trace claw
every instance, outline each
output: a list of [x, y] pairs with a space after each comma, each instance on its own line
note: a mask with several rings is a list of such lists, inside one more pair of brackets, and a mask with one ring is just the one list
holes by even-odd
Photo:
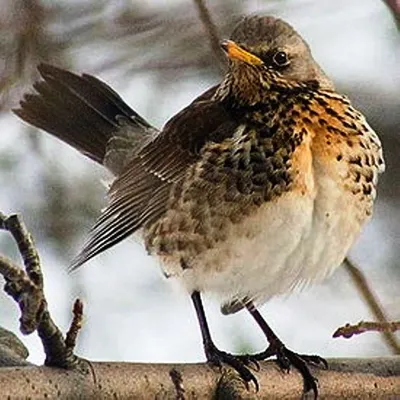
[[225, 352], [218, 349], [214, 346], [207, 347], [206, 355], [208, 362], [215, 365], [220, 366], [224, 363], [230, 366], [237, 371], [240, 376], [244, 381], [248, 390], [249, 388], [248, 383], [252, 381], [254, 385], [257, 392], [259, 391], [259, 385], [257, 380], [253, 373], [250, 371], [246, 365], [246, 361], [240, 356], [236, 356]]
[[252, 366], [256, 372], [260, 371], [260, 365], [258, 360], [251, 355], [238, 355], [237, 358], [241, 360], [246, 366]]
[[308, 364], [312, 364], [316, 366], [320, 366], [322, 365], [326, 368], [328, 368], [328, 362], [323, 358], [317, 355], [309, 355], [299, 354], [300, 357]]
[[326, 369], [328, 365], [327, 361], [321, 357], [316, 355], [310, 355], [298, 354], [288, 349], [280, 342], [276, 342], [274, 345], [270, 346], [263, 352], [254, 355], [244, 356], [253, 361], [259, 361], [264, 360], [273, 356], [276, 356], [276, 360], [280, 368], [285, 372], [289, 372], [291, 366], [297, 369], [303, 377], [304, 389], [305, 393], [312, 391], [316, 400], [318, 396], [318, 389], [317, 385], [318, 381], [312, 374], [307, 364], [319, 366], [323, 365]]
[[285, 356], [285, 363], [287, 362], [299, 371], [303, 378], [304, 392], [306, 393], [312, 390], [314, 394], [314, 399], [318, 399], [318, 389], [317, 384], [318, 380], [312, 374], [307, 364], [323, 364], [327, 366], [327, 362], [321, 357], [312, 355], [311, 356], [299, 354], [295, 353], [283, 346], [277, 354], [278, 362], [281, 355]]

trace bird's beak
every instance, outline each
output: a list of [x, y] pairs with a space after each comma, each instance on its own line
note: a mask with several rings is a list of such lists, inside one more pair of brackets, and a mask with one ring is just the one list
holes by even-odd
[[262, 60], [256, 56], [243, 49], [232, 40], [225, 40], [221, 42], [221, 46], [231, 60], [239, 60], [251, 65], [259, 65], [264, 64]]

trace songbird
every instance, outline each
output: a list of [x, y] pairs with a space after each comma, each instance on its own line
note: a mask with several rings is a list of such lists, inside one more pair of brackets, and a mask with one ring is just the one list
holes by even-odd
[[[209, 89], [176, 115], [159, 131], [134, 111], [106, 84], [87, 74], [79, 75], [42, 63], [38, 68], [43, 80], [34, 84], [35, 94], [26, 94], [15, 113], [23, 120], [54, 135], [113, 172], [115, 179], [109, 189], [109, 202], [90, 232], [88, 240], [71, 266], [75, 269], [93, 257], [136, 232], [141, 236], [148, 252], [159, 260], [165, 276], [180, 280], [191, 297], [198, 318], [207, 360], [215, 364], [225, 363], [236, 369], [245, 381], [258, 383], [247, 363], [275, 356], [281, 368], [288, 369], [292, 365], [302, 373], [305, 391], [313, 390], [317, 397], [316, 381], [307, 364], [326, 364], [322, 357], [297, 354], [283, 344], [256, 309], [272, 297], [327, 277], [340, 265], [365, 222], [371, 218], [378, 176], [385, 169], [380, 140], [361, 113], [353, 108], [347, 97], [336, 92], [332, 82], [315, 61], [305, 40], [286, 22], [270, 16], [251, 16], [243, 19], [235, 28], [230, 39], [220, 43], [228, 59], [227, 70], [220, 84]], [[206, 292], [219, 295], [223, 315], [247, 309], [265, 334], [269, 344], [264, 352], [248, 356], [233, 355], [220, 350], [213, 344], [201, 297]]]

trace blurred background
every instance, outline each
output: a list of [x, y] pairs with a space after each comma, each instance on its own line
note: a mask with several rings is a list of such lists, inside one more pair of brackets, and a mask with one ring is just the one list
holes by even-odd
[[[49, 306], [54, 318], [64, 332], [68, 329], [74, 298], [79, 297], [84, 301], [85, 323], [79, 338], [78, 354], [92, 360], [113, 360], [163, 362], [192, 362], [204, 360], [199, 330], [189, 297], [174, 283], [164, 279], [154, 260], [147, 256], [141, 244], [129, 239], [95, 259], [73, 274], [66, 274], [68, 263], [78, 251], [88, 230], [105, 202], [105, 182], [111, 178], [102, 168], [59, 141], [22, 123], [10, 112], [37, 77], [36, 65], [43, 61], [77, 71], [94, 74], [112, 86], [133, 108], [158, 127], [203, 91], [220, 80], [221, 70], [194, 0], [160, 1], [0, 0], [0, 211], [6, 214], [20, 212], [35, 239], [41, 257]], [[240, 16], [257, 12], [282, 17], [294, 26], [308, 41], [317, 60], [336, 84], [339, 91], [347, 94], [368, 119], [383, 141], [387, 171], [381, 178], [374, 217], [349, 254], [364, 273], [390, 320], [400, 319], [400, 131], [400, 65], [399, 2], [376, 0], [331, 1], [301, 0], [260, 1], [210, 0], [206, 4], [221, 37], [227, 37]], [[315, 353], [328, 357], [361, 356], [366, 357], [393, 354], [378, 333], [368, 333], [348, 340], [332, 338], [332, 334], [340, 325], [373, 319], [344, 267], [339, 269], [328, 281], [287, 297], [275, 298], [260, 310], [276, 332], [291, 349], [305, 353]], [[217, 301], [209, 300], [206, 305], [212, 332], [219, 348], [231, 351], [261, 351], [266, 345], [261, 332], [244, 312], [228, 317], [220, 315]], [[18, 333], [18, 310], [13, 301], [0, 292], [0, 325]], [[34, 334], [21, 340], [29, 346], [31, 362], [43, 363], [43, 355], [40, 342]], [[6, 233], [0, 233], [0, 252], [19, 261], [15, 245]]]

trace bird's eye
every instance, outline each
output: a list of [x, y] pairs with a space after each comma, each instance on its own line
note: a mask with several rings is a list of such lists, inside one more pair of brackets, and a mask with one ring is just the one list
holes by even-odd
[[279, 67], [281, 67], [285, 66], [289, 64], [289, 59], [287, 53], [283, 51], [279, 51], [274, 54], [272, 59], [275, 65]]

